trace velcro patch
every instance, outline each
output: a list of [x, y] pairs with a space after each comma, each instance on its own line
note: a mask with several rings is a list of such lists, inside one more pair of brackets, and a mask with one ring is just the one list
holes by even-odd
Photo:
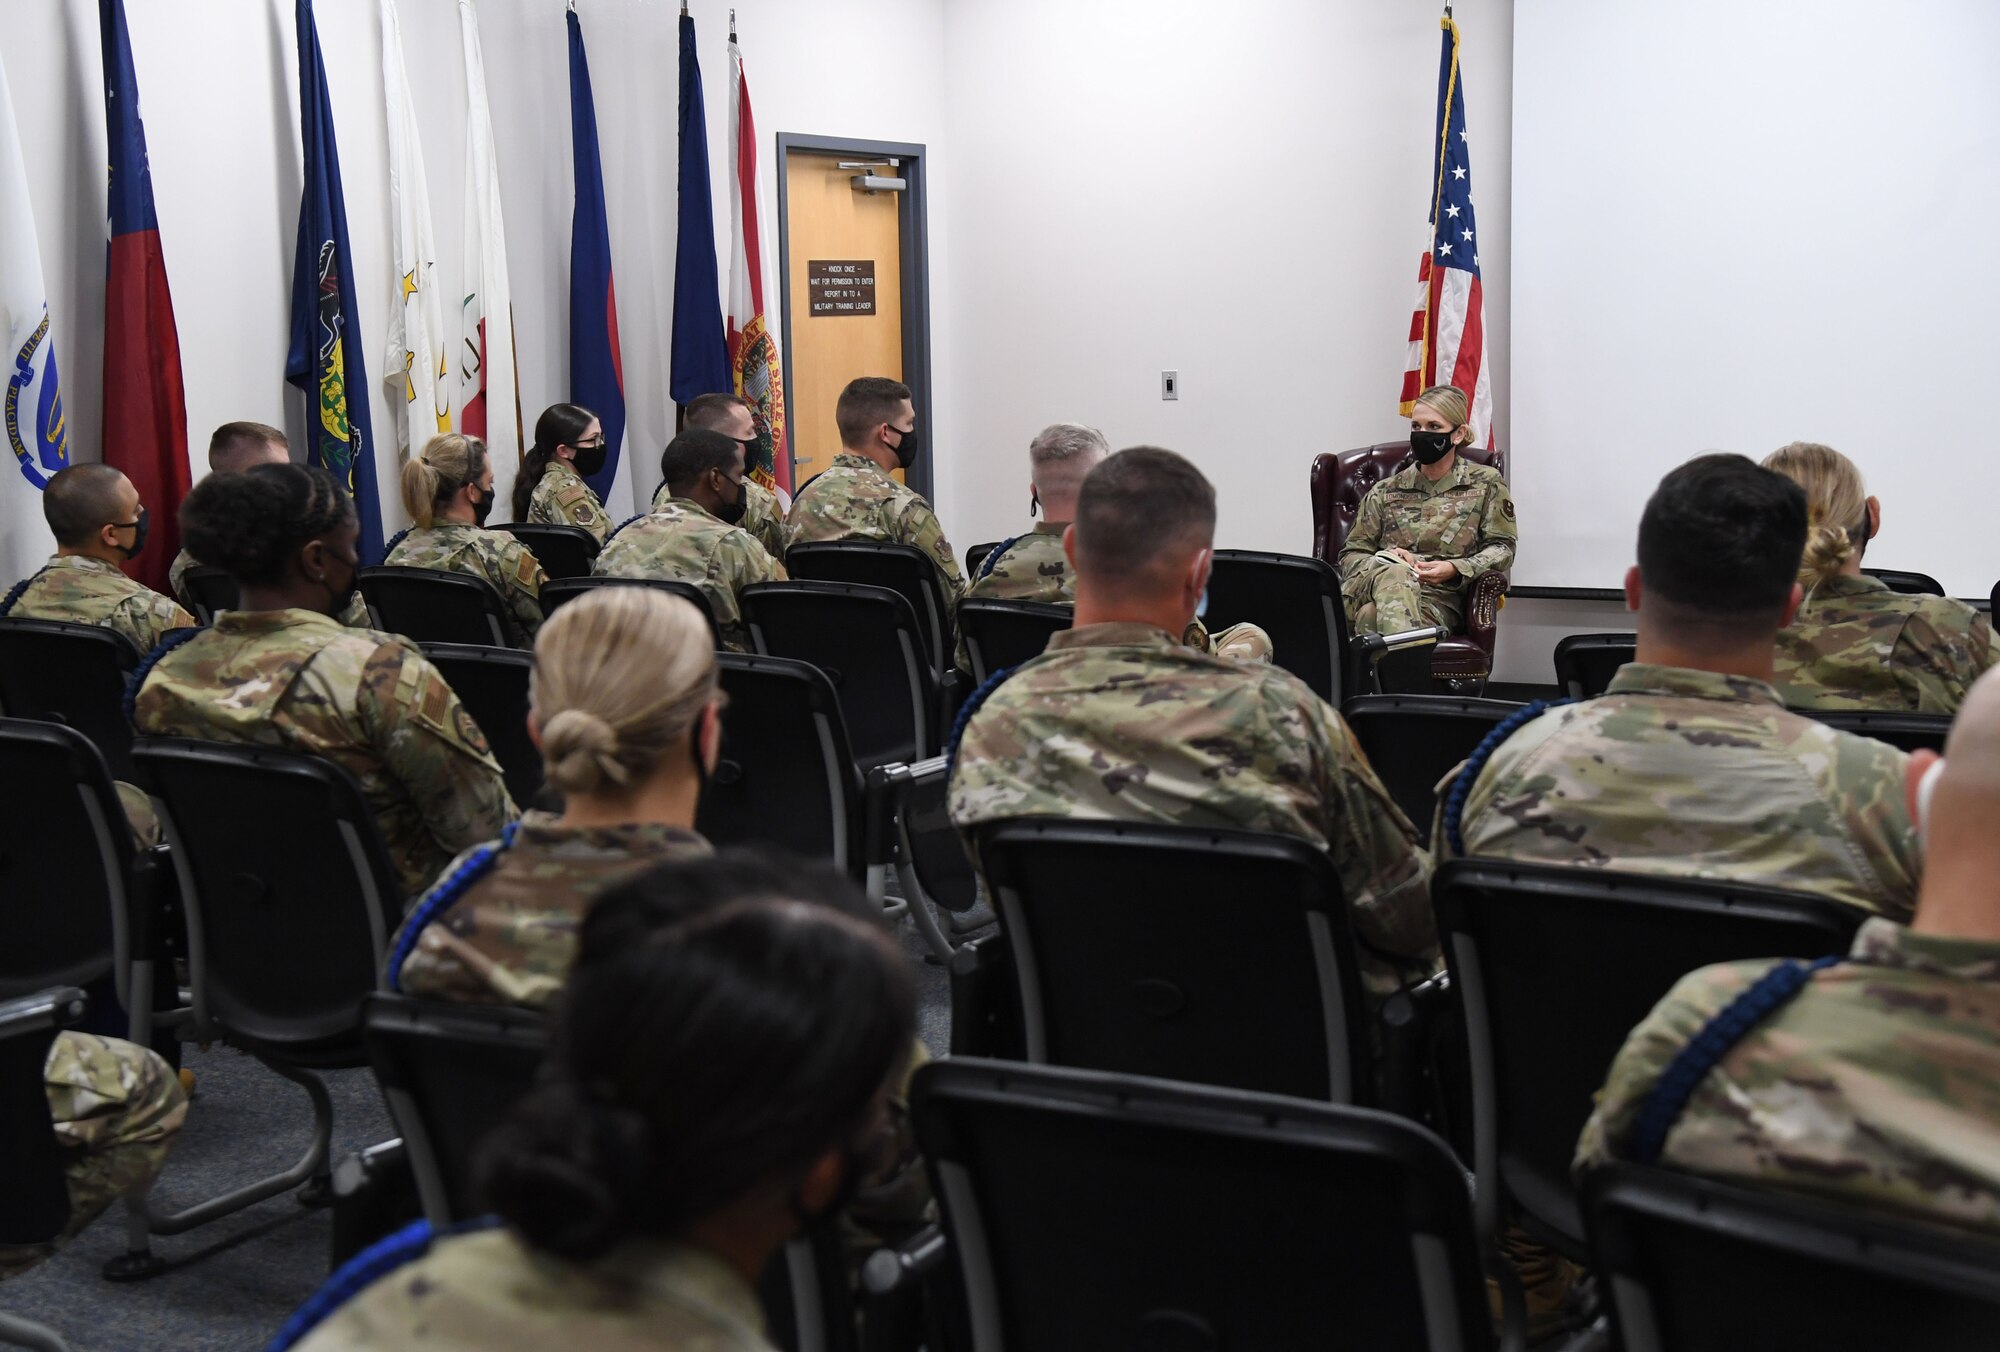
[[537, 575], [540, 571], [540, 565], [532, 554], [522, 548], [518, 556], [515, 578], [524, 590], [534, 591], [538, 589]]

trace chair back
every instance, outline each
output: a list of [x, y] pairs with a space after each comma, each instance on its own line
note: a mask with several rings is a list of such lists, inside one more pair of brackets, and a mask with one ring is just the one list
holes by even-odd
[[183, 575], [183, 585], [196, 616], [204, 626], [212, 624], [216, 615], [224, 611], [240, 609], [240, 588], [236, 579], [221, 568], [194, 563]]
[[1466, 1018], [1474, 1097], [1475, 1173], [1499, 1183], [1528, 1217], [1579, 1253], [1583, 1246], [1582, 1222], [1569, 1171], [1575, 1144], [1615, 1055], [1628, 1034], [1683, 975], [1712, 963], [1768, 957], [1814, 958], [1847, 952], [1864, 913], [1822, 898], [1722, 881], [1626, 875], [1589, 868], [1472, 859], [1448, 861], [1432, 881], [1440, 938]]
[[1629, 632], [1569, 634], [1558, 642], [1553, 656], [1557, 680], [1570, 699], [1583, 699], [1603, 694], [1621, 666], [1636, 660], [1636, 634]]
[[102, 626], [22, 618], [0, 618], [0, 710], [5, 716], [59, 723], [75, 729], [95, 744], [115, 777], [129, 780], [132, 773], [131, 748], [134, 733], [123, 707], [126, 682], [143, 657], [125, 636]]
[[696, 584], [672, 579], [587, 576], [549, 580], [541, 589], [540, 597], [545, 615], [553, 614], [556, 609], [586, 592], [600, 587], [633, 586], [649, 588], [680, 597], [696, 607], [708, 625], [714, 646], [721, 647], [718, 624], [712, 603], [706, 593]]
[[1045, 652], [1050, 636], [1072, 627], [1074, 607], [1062, 604], [969, 597], [959, 603], [958, 624], [971, 664], [974, 683], [982, 683], [996, 671], [1012, 668]]
[[1891, 590], [1901, 594], [1943, 596], [1947, 593], [1939, 581], [1929, 575], [1918, 572], [1863, 567], [1863, 575], [1875, 578], [1887, 584]]
[[913, 762], [933, 754], [936, 747], [935, 714], [938, 703], [935, 682], [914, 611], [901, 592], [882, 587], [819, 581], [755, 583], [739, 593], [743, 611], [757, 652], [807, 662], [822, 669], [837, 694], [855, 759], [861, 770], [896, 761]]
[[[934, 1181], [966, 1308], [971, 1347], [986, 1352], [1061, 1348], [1298, 1351], [1333, 1346], [1427, 1352], [1491, 1347], [1464, 1174], [1437, 1137], [1412, 1123], [1378, 1112], [1106, 1074], [953, 1057], [919, 1069], [912, 1090], [912, 1122]], [[1070, 1200], [1052, 1225], [1051, 1198]]]
[[784, 563], [792, 579], [834, 582], [889, 588], [909, 602], [934, 678], [940, 680], [952, 654], [952, 616], [931, 557], [915, 546], [873, 541], [845, 540], [799, 544], [787, 549]]
[[858, 879], [863, 872], [861, 787], [838, 698], [825, 673], [808, 663], [770, 656], [721, 653], [718, 657], [720, 687], [728, 699], [722, 715], [722, 741], [718, 763], [700, 797], [695, 829], [716, 846], [741, 843], [776, 844], [804, 857], [828, 859]]
[[980, 566], [1004, 541], [990, 541], [969, 546], [965, 553], [965, 576], [969, 582], [977, 577]]
[[455, 571], [397, 565], [360, 568], [357, 578], [365, 601], [380, 628], [418, 641], [509, 647], [510, 622], [500, 595], [486, 579]]
[[1816, 710], [1797, 710], [1802, 714], [1831, 727], [1889, 743], [1906, 752], [1928, 749], [1942, 753], [1953, 722], [1953, 715], [1898, 711]]
[[588, 577], [601, 548], [599, 541], [591, 532], [575, 526], [537, 523], [506, 523], [498, 526], [518, 540], [536, 557], [548, 579]]
[[1352, 935], [1338, 878], [1327, 852], [1302, 840], [1260, 833], [1094, 821], [1023, 818], [976, 828], [976, 847], [1012, 957], [1028, 1060], [1340, 1102], [1367, 1101], [1370, 1057]]
[[523, 808], [532, 805], [544, 786], [543, 758], [526, 731], [532, 654], [518, 649], [428, 642], [422, 645], [426, 657], [437, 667], [481, 731], [501, 768], [510, 797]]
[[[1412, 461], [1408, 439], [1362, 447], [1338, 453], [1324, 453], [1316, 457], [1311, 471], [1311, 490], [1314, 519], [1313, 555], [1337, 567], [1338, 557], [1368, 490], [1383, 478], [1392, 476]], [[1508, 472], [1506, 452], [1496, 449], [1462, 446], [1457, 453], [1468, 461], [1498, 469], [1504, 478]]]
[[73, 728], [30, 720], [0, 719], [0, 848], [0, 998], [12, 998], [57, 985], [89, 986], [112, 970], [125, 917], [133, 866], [133, 841], [105, 763], [95, 747]]
[[435, 1226], [451, 1225], [482, 1213], [473, 1189], [473, 1162], [480, 1142], [531, 1085], [546, 1046], [545, 1020], [539, 1010], [435, 1001], [376, 991], [363, 1000], [361, 1020], [368, 1061], [384, 1093], [394, 1125], [405, 1144], [426, 1218]]
[[948, 811], [949, 761], [944, 755], [907, 767], [908, 779], [901, 787], [897, 805], [898, 849], [903, 852], [926, 896], [943, 909], [961, 914], [973, 910], [977, 902], [977, 878], [962, 837], [953, 824]]
[[1766, 1190], [1753, 1190], [1683, 1174], [1621, 1165], [1594, 1172], [1583, 1188], [1593, 1249], [1620, 1347], [1667, 1352], [1756, 1352], [1774, 1346], [1842, 1352], [1919, 1347], [1927, 1352], [1985, 1352], [2000, 1327], [2000, 1244], [1989, 1238], [1901, 1220], [1893, 1214]]
[[1492, 728], [1521, 707], [1511, 702], [1471, 697], [1416, 695], [1368, 695], [1348, 700], [1341, 713], [1385, 787], [1423, 837], [1427, 840], [1436, 808], [1435, 789], [1443, 777], [1470, 755]]
[[1297, 676], [1324, 699], [1338, 708], [1344, 696], [1358, 689], [1358, 674], [1351, 668], [1346, 618], [1340, 594], [1339, 578], [1333, 567], [1319, 558], [1246, 550], [1215, 550], [1204, 622], [1211, 632], [1235, 623], [1253, 622], [1272, 637], [1272, 661]]
[[388, 938], [402, 918], [404, 902], [377, 825], [357, 785], [345, 769], [315, 756], [179, 738], [145, 738], [134, 747], [135, 762], [146, 785], [160, 802], [186, 914], [196, 1023], [222, 1026], [232, 1043], [282, 1062], [304, 1066], [358, 1064], [360, 1000], [376, 986]]
[[65, 1173], [65, 1152], [58, 1141], [47, 1096], [46, 1061], [57, 1032], [81, 1019], [86, 1010], [85, 992], [72, 986], [49, 989], [0, 1001], [0, 1248], [37, 1245], [57, 1238], [67, 1226], [71, 1210]]

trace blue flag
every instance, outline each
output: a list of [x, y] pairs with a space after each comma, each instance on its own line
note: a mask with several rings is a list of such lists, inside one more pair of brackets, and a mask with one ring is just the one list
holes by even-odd
[[294, 265], [290, 344], [285, 379], [305, 392], [307, 408], [308, 462], [329, 469], [353, 497], [360, 523], [359, 554], [363, 565], [378, 564], [384, 555], [366, 377], [352, 274], [353, 269], [329, 93], [310, 0], [297, 0], [297, 38], [304, 167], [304, 184]]
[[732, 381], [727, 342], [721, 314], [703, 94], [693, 19], [684, 12], [679, 19], [680, 79], [678, 129], [679, 146], [677, 247], [674, 285], [670, 396], [683, 406], [702, 394], [731, 391]]
[[570, 287], [570, 400], [597, 414], [607, 446], [602, 469], [588, 480], [601, 500], [607, 497], [616, 475], [626, 418], [612, 266], [593, 98], [585, 48], [578, 18], [573, 8], [567, 15], [570, 72], [574, 183]]

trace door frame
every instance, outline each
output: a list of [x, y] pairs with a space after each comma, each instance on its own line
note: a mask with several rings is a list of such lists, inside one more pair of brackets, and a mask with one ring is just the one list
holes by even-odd
[[[932, 397], [926, 182], [927, 149], [921, 144], [779, 132], [775, 138], [781, 280], [781, 324], [783, 377], [787, 391], [795, 388], [793, 380], [788, 194], [789, 154], [794, 151], [858, 158], [896, 158], [907, 186], [899, 195], [900, 275], [902, 302], [903, 383], [908, 385], [920, 414], [919, 426], [929, 449], [906, 475], [909, 486], [929, 499], [934, 498], [932, 468], [939, 446], [935, 433], [939, 422]], [[788, 452], [796, 468], [797, 428], [789, 427], [787, 442]]]

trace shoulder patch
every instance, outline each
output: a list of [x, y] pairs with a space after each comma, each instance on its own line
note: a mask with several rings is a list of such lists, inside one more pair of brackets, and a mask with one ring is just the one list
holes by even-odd
[[540, 567], [534, 556], [523, 547], [520, 547], [515, 572], [515, 580], [524, 590], [538, 591]]
[[1510, 521], [1515, 520], [1515, 509], [1511, 497], [1503, 497], [1500, 504], [1500, 511], [1504, 518]]

